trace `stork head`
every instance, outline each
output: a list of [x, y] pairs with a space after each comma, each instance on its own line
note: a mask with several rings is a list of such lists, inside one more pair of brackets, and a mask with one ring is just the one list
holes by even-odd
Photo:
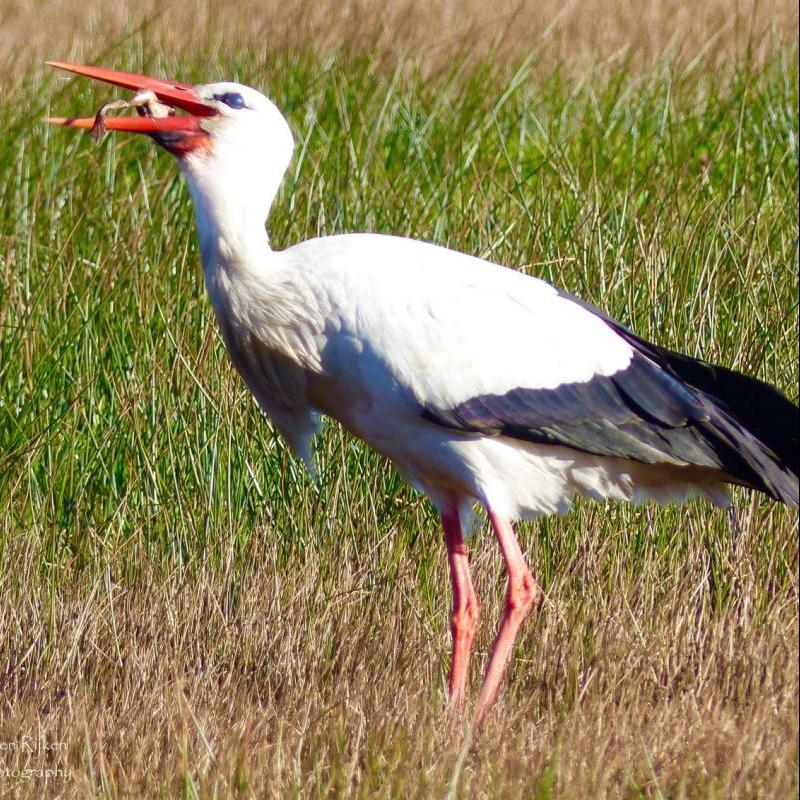
[[49, 118], [48, 122], [76, 128], [134, 132], [149, 135], [156, 143], [176, 156], [187, 179], [195, 205], [202, 244], [205, 228], [235, 229], [254, 225], [254, 219], [262, 227], [293, 152], [294, 144], [290, 129], [282, 114], [268, 98], [250, 87], [228, 82], [192, 86], [171, 81], [96, 67], [50, 62], [53, 66], [138, 92], [131, 105], [139, 113], [135, 116]]

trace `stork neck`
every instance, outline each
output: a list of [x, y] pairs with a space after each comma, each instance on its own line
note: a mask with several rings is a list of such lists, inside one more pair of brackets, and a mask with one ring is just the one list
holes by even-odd
[[224, 264], [232, 266], [239, 265], [248, 265], [262, 261], [270, 250], [270, 244], [264, 218], [245, 208], [236, 208], [226, 204], [215, 204], [206, 202], [206, 198], [194, 198], [195, 217], [202, 260], [206, 270]]
[[189, 185], [193, 200], [198, 237], [204, 268], [207, 272], [223, 265], [231, 267], [252, 265], [263, 261], [270, 251], [270, 244], [263, 211], [241, 202], [227, 202], [199, 191], [191, 179]]
[[194, 207], [197, 230], [203, 265], [207, 273], [221, 267], [229, 269], [250, 269], [265, 262], [271, 252], [266, 222], [270, 207], [278, 188], [279, 180], [268, 186], [238, 181], [227, 180], [214, 171], [200, 171], [193, 169], [191, 164], [185, 164], [184, 170]]

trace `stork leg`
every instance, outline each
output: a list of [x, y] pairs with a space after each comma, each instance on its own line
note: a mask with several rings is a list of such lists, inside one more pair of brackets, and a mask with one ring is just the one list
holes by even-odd
[[453, 640], [449, 681], [449, 694], [451, 707], [460, 708], [464, 702], [468, 680], [470, 654], [478, 624], [480, 612], [479, 602], [473, 587], [469, 567], [468, 554], [463, 536], [457, 508], [442, 514], [445, 541], [448, 553], [448, 559], [453, 595], [453, 611], [451, 619], [451, 631]]
[[495, 640], [483, 683], [476, 706], [475, 721], [479, 722], [496, 699], [500, 683], [503, 678], [521, 625], [534, 606], [538, 606], [542, 596], [542, 592], [526, 562], [510, 521], [498, 516], [489, 508], [488, 514], [505, 562], [508, 579], [504, 614]]

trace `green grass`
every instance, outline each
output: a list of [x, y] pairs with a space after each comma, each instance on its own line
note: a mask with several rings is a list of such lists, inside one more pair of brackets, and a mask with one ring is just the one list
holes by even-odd
[[[448, 581], [436, 516], [382, 459], [331, 425], [318, 444], [319, 483], [313, 484], [267, 424], [228, 363], [204, 291], [188, 196], [170, 158], [145, 141], [110, 136], [97, 148], [85, 137], [39, 124], [45, 113], [91, 113], [113, 92], [35, 70], [20, 81], [35, 88], [29, 105], [0, 107], [0, 547], [0, 741], [30, 735], [65, 742], [70, 778], [49, 788], [78, 796], [376, 796], [571, 797], [797, 796], [797, 513], [737, 491], [744, 534], [732, 552], [725, 514], [702, 505], [661, 509], [579, 504], [572, 516], [521, 526], [521, 537], [547, 598], [539, 618], [526, 627], [499, 711], [461, 759], [442, 708], [447, 654]], [[230, 77], [265, 89], [285, 112], [297, 137], [296, 156], [269, 223], [275, 247], [339, 231], [382, 231], [431, 240], [539, 275], [588, 299], [656, 342], [758, 375], [797, 399], [798, 71], [795, 44], [758, 63], [741, 54], [722, 69], [657, 63], [643, 71], [621, 61], [577, 79], [557, 63], [498, 66], [458, 59], [432, 77], [411, 65], [361, 57], [277, 53], [256, 67], [243, 51], [218, 63], [105, 60], [111, 65], [196, 80]], [[484, 659], [502, 600], [501, 559], [483, 531], [474, 542], [474, 564], [485, 614], [476, 658]], [[38, 797], [43, 785], [0, 777], [0, 788]]]

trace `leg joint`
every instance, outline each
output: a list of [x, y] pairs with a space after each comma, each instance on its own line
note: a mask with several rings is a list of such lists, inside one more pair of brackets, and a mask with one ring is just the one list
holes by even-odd
[[541, 602], [542, 592], [532, 573], [527, 569], [521, 576], [513, 576], [509, 580], [506, 604], [508, 612], [517, 616], [525, 617], [535, 607]]
[[454, 638], [464, 636], [473, 638], [476, 632], [479, 623], [480, 615], [480, 606], [476, 597], [471, 597], [461, 606], [455, 609], [451, 618], [451, 628]]

